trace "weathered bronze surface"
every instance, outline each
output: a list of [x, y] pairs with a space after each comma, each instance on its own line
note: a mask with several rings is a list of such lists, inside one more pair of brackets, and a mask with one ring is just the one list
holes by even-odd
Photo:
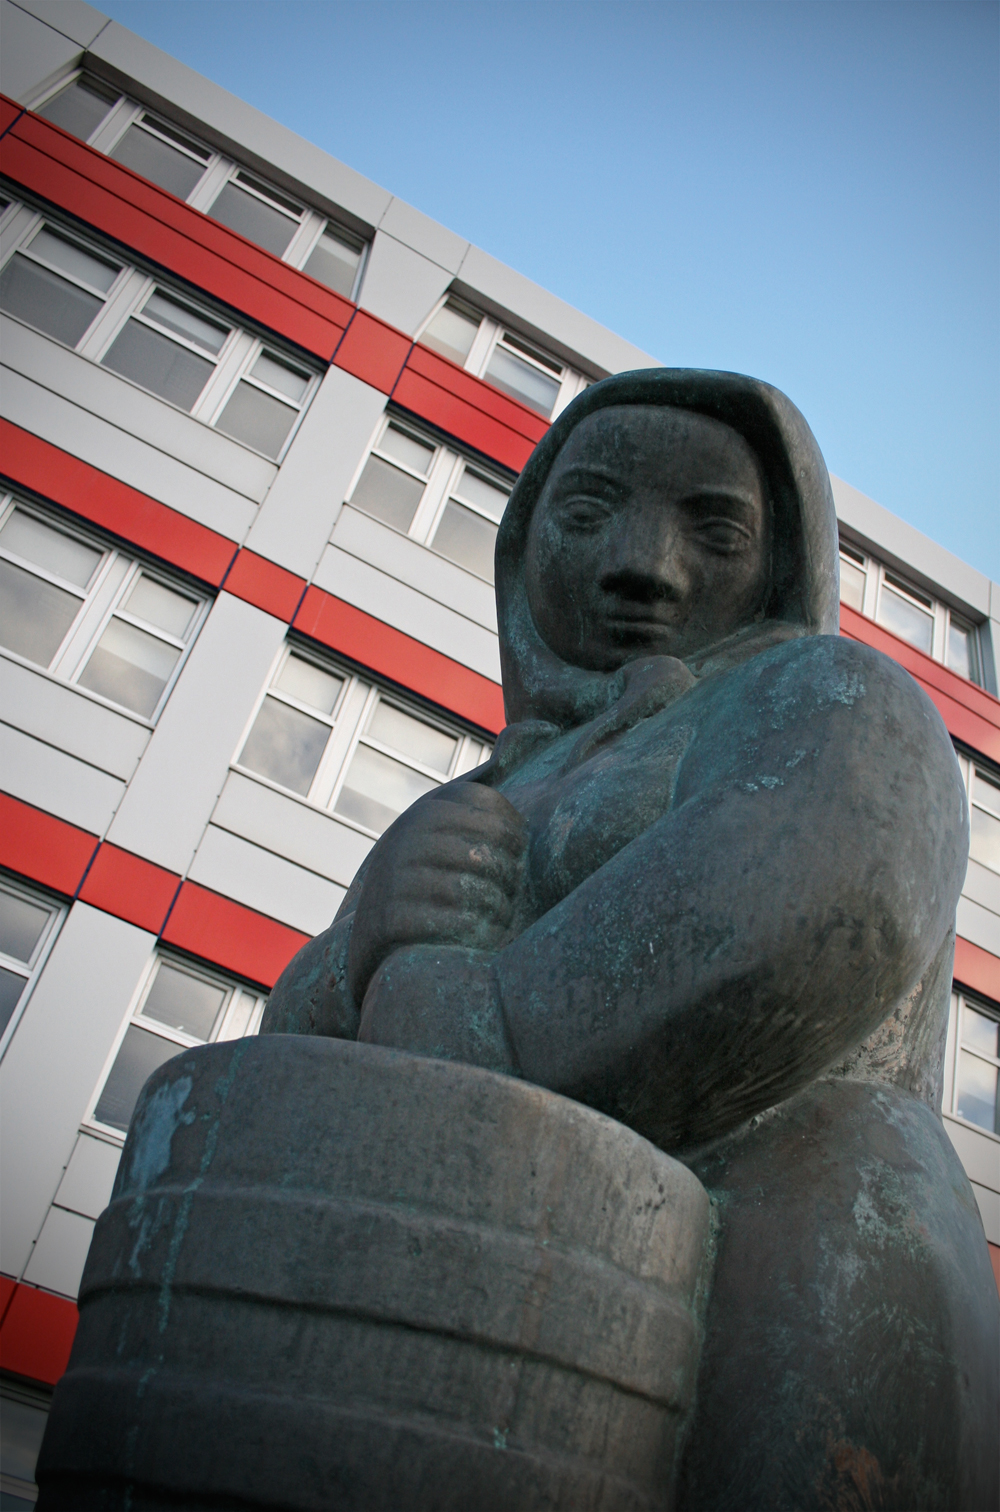
[[701, 1512], [743, 1509], [981, 1509], [997, 1505], [998, 1302], [975, 1200], [939, 1117], [941, 1063], [950, 987], [955, 911], [966, 863], [968, 829], [963, 781], [943, 722], [915, 681], [890, 659], [838, 635], [837, 528], [826, 467], [802, 415], [774, 388], [736, 375], [655, 369], [605, 380], [579, 396], [536, 449], [512, 494], [497, 543], [497, 590], [507, 723], [488, 765], [420, 800], [377, 842], [333, 925], [293, 960], [272, 994], [263, 1033], [344, 1039], [482, 1068], [537, 1085], [610, 1116], [695, 1172], [712, 1198], [718, 1240], [694, 1412], [676, 1481], [671, 1463], [654, 1504]]

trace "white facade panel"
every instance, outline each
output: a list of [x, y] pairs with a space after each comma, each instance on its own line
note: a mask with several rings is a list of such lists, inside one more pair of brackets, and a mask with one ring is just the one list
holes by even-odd
[[500, 682], [500, 666], [497, 636], [405, 584], [331, 545], [324, 554], [314, 579], [317, 585], [493, 681]]
[[4, 1197], [4, 1220], [0, 1236], [0, 1271], [19, 1278], [75, 1145], [79, 1125], [154, 946], [154, 936], [114, 917], [78, 902], [72, 908], [0, 1066], [0, 1167]]
[[[0, 341], [5, 366], [100, 418], [111, 417], [117, 428], [256, 504], [262, 501], [277, 472], [277, 465], [100, 365], [9, 317], [0, 319]], [[151, 478], [142, 491], [160, 498]]]
[[301, 424], [246, 541], [246, 546], [291, 571], [310, 579], [320, 559], [358, 464], [385, 409], [386, 396], [341, 369], [330, 367]]
[[55, 1196], [57, 1206], [90, 1219], [97, 1219], [109, 1203], [121, 1155], [121, 1147], [81, 1132]]
[[1000, 917], [1000, 874], [970, 859], [963, 889], [963, 896]]
[[343, 899], [346, 889], [211, 824], [202, 841], [189, 873], [192, 880], [310, 935], [318, 934], [331, 923]]
[[985, 1189], [1000, 1193], [1000, 1141], [986, 1133], [981, 1133], [965, 1124], [946, 1115], [944, 1121], [946, 1130], [970, 1179]]
[[88, 48], [108, 23], [108, 18], [85, 0], [15, 0], [15, 4], [22, 10], [78, 44], [82, 48]]
[[972, 1181], [972, 1188], [978, 1204], [986, 1237], [991, 1244], [1000, 1245], [1000, 1194], [983, 1187]]
[[996, 956], [1000, 956], [1000, 919], [996, 914], [973, 901], [968, 896], [962, 896], [957, 906], [956, 925], [958, 935]]
[[125, 792], [125, 783], [6, 724], [0, 723], [0, 787], [10, 795], [98, 835], [104, 834]]
[[493, 633], [498, 633], [494, 587], [473, 574], [446, 560], [426, 547], [356, 509], [346, 506], [340, 514], [332, 536], [333, 545], [446, 605]]
[[393, 197], [379, 224], [379, 229], [442, 267], [452, 274], [456, 274], [469, 247], [467, 241], [400, 199]]
[[362, 307], [410, 336], [421, 326], [452, 281], [452, 275], [437, 263], [431, 261], [380, 230], [375, 237], [370, 251], [359, 302]]
[[107, 707], [84, 691], [64, 684], [43, 672], [24, 666], [0, 652], [0, 704], [12, 726], [126, 783], [133, 773], [151, 735], [149, 726]]
[[4, 418], [134, 488], [152, 496], [181, 513], [240, 543], [256, 514], [256, 504], [94, 414], [8, 369], [3, 374], [0, 408]]
[[22, 101], [33, 93], [40, 82], [71, 66], [80, 54], [81, 46], [54, 28], [42, 23], [21, 7], [3, 0], [0, 20], [3, 42], [0, 52], [0, 91], [16, 100]]
[[50, 1207], [24, 1273], [25, 1281], [71, 1298], [76, 1299], [95, 1224], [93, 1220], [57, 1207]]
[[346, 889], [374, 843], [370, 838], [343, 823], [333, 815], [323, 812], [238, 772], [230, 772], [212, 818], [212, 823], [333, 882]]
[[233, 752], [287, 629], [279, 620], [224, 592], [213, 606], [168, 703], [108, 836], [113, 842], [176, 872], [185, 872], [199, 842], [226, 777]]

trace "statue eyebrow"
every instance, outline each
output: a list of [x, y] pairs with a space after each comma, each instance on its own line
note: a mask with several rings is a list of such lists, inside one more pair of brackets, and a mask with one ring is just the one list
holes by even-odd
[[610, 485], [619, 491], [623, 490], [622, 480], [613, 472], [588, 464], [581, 463], [569, 467], [557, 481], [557, 485], [594, 481]]
[[758, 513], [759, 501], [737, 489], [724, 485], [700, 484], [691, 489], [679, 502], [680, 506], [693, 512], [704, 513], [714, 505], [727, 505], [733, 508], [736, 514], [756, 517]]

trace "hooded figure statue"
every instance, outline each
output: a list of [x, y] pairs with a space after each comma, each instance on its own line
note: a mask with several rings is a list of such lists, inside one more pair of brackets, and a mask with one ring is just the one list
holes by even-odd
[[299, 952], [272, 992], [263, 1032], [336, 1035], [487, 1067], [568, 1095], [626, 1124], [695, 1170], [716, 1204], [717, 1246], [694, 1419], [682, 1463], [677, 1505], [687, 1510], [984, 1508], [996, 1506], [997, 1298], [975, 1199], [938, 1116], [957, 904], [967, 859], [968, 820], [962, 779], [945, 726], [918, 684], [892, 660], [838, 635], [838, 532], [826, 466], [803, 416], [773, 387], [735, 374], [651, 369], [593, 384], [556, 420], [513, 489], [496, 543], [497, 595], [507, 725], [488, 764], [418, 800], [376, 843], [330, 929]]

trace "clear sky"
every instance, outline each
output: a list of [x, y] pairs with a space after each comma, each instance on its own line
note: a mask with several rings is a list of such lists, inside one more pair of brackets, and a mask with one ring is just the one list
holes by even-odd
[[1000, 8], [995, 0], [737, 0], [613, 0], [95, 0], [110, 15], [667, 363], [744, 371], [777, 384], [802, 408], [835, 472], [998, 581], [1000, 571]]

